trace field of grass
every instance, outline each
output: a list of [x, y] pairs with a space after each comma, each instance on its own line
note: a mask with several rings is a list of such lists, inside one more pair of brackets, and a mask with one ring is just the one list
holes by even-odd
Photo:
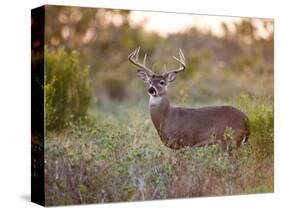
[[273, 109], [272, 100], [268, 99], [261, 100], [247, 95], [242, 95], [230, 104], [239, 108], [250, 118], [251, 134], [247, 144], [239, 149], [235, 150], [231, 156], [221, 152], [217, 145], [198, 148], [186, 148], [179, 151], [172, 151], [162, 144], [150, 119], [147, 102], [143, 101], [127, 103], [109, 102], [103, 105], [97, 104], [90, 108], [89, 114], [84, 120], [69, 124], [65, 130], [57, 132], [49, 130], [46, 135], [45, 152], [45, 179], [46, 201], [47, 205], [55, 205], [145, 200], [151, 200], [171, 198], [182, 198], [206, 196], [245, 194], [261, 192], [273, 192], [274, 187], [273, 138]]

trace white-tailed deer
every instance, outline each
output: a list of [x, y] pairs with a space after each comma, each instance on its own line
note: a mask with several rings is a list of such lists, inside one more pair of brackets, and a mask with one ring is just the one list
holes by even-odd
[[176, 74], [184, 71], [186, 67], [184, 55], [180, 48], [179, 57], [172, 57], [180, 63], [180, 67], [177, 69], [169, 71], [161, 75], [157, 75], [145, 65], [146, 57], [145, 53], [143, 64], [138, 61], [140, 47], [129, 55], [129, 61], [138, 67], [137, 73], [140, 78], [149, 84], [148, 93], [150, 97], [149, 103], [151, 119], [163, 143], [168, 147], [172, 149], [179, 149], [187, 146], [194, 147], [215, 144], [219, 144], [223, 151], [228, 151], [231, 145], [239, 146], [245, 143], [249, 136], [249, 131], [248, 120], [245, 114], [236, 108], [229, 106], [223, 106], [196, 108], [189, 108], [171, 107], [167, 92], [167, 88], [169, 84], [176, 79]]

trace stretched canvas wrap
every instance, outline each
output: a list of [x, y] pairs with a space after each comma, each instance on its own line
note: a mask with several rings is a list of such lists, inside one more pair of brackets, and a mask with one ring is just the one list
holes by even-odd
[[50, 6], [33, 9], [31, 13], [32, 25], [32, 68], [31, 73], [32, 93], [32, 175], [31, 201], [46, 206], [137, 201], [261, 193], [269, 193], [274, 191], [274, 107], [274, 20], [268, 19], [218, 16], [146, 11], [62, 6]]

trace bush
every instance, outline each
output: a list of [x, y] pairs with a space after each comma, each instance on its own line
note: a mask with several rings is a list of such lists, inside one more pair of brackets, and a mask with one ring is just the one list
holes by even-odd
[[48, 133], [45, 146], [45, 175], [46, 201], [48, 205], [110, 202], [192, 197], [202, 196], [227, 195], [263, 192], [273, 192], [273, 108], [271, 104], [243, 94], [234, 104], [246, 113], [249, 118], [251, 127], [251, 134], [246, 145], [234, 151], [231, 156], [221, 152], [217, 145], [197, 148], [187, 148], [177, 151], [172, 151], [162, 144], [152, 124], [145, 104], [125, 104], [111, 103], [112, 110], [105, 110], [97, 107], [92, 111], [94, 115], [93, 120], [100, 120], [90, 125], [82, 123], [70, 125], [69, 129], [62, 134]]
[[274, 110], [271, 99], [265, 100], [263, 101], [255, 99], [255, 98], [245, 94], [243, 94], [237, 99], [236, 104], [240, 109], [246, 113], [249, 119], [250, 123], [250, 139], [253, 155], [258, 163], [262, 162], [264, 159], [273, 157], [274, 143]]
[[46, 55], [45, 62], [46, 60], [45, 81], [45, 101], [46, 123], [47, 130], [59, 129], [65, 126], [67, 122], [76, 120], [86, 115], [91, 96], [91, 89], [90, 82], [88, 78], [89, 67], [87, 66], [82, 67], [79, 60], [79, 56], [77, 52], [73, 51], [69, 53], [64, 50], [64, 48], [60, 48], [55, 51], [51, 51], [46, 47]]

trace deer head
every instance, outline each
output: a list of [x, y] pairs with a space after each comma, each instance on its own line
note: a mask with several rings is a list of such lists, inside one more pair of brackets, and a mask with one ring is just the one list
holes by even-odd
[[186, 67], [185, 62], [185, 58], [183, 53], [181, 49], [179, 51], [179, 56], [178, 58], [174, 56], [172, 57], [181, 64], [179, 68], [174, 70], [170, 70], [161, 75], [156, 74], [150, 69], [146, 66], [146, 60], [147, 54], [145, 54], [144, 58], [143, 63], [140, 63], [138, 59], [139, 58], [140, 46], [136, 49], [130, 54], [128, 58], [129, 58], [130, 62], [137, 66], [138, 68], [137, 73], [140, 78], [145, 82], [149, 84], [148, 93], [150, 96], [157, 97], [161, 96], [165, 94], [166, 94], [168, 84], [170, 83], [176, 79], [176, 74], [185, 70]]

